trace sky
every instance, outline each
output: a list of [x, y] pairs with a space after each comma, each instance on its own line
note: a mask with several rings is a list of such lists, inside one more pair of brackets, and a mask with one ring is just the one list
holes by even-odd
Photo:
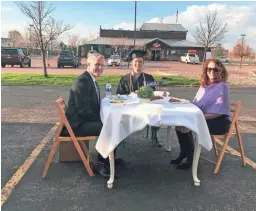
[[[241, 37], [241, 34], [246, 34], [245, 40], [252, 48], [256, 50], [256, 2], [236, 2], [216, 1], [214, 2], [205, 1], [137, 1], [137, 29], [144, 23], [149, 22], [159, 23], [163, 17], [163, 23], [176, 23], [176, 13], [178, 8], [178, 23], [183, 25], [188, 31], [187, 40], [195, 41], [192, 34], [195, 30], [199, 20], [202, 20], [207, 11], [217, 10], [219, 18], [228, 24], [229, 31], [220, 43], [228, 49], [231, 49]], [[90, 38], [98, 34], [100, 26], [104, 29], [116, 29], [120, 28], [133, 30], [134, 26], [134, 1], [59, 1], [48, 1], [47, 3], [52, 5], [56, 8], [52, 15], [55, 18], [73, 26], [72, 30], [60, 37], [64, 42], [68, 43], [68, 35], [78, 35], [80, 39], [86, 38]], [[27, 25], [31, 23], [29, 19], [21, 13], [18, 7], [11, 1], [1, 1], [1, 37], [8, 37], [8, 31], [15, 29], [23, 33]]]

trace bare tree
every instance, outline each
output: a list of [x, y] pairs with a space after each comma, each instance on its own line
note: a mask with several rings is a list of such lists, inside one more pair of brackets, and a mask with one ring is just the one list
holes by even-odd
[[226, 49], [220, 44], [219, 44], [215, 47], [214, 51], [214, 55], [215, 57], [224, 56], [226, 51]]
[[32, 36], [35, 37], [36, 41], [39, 45], [41, 52], [43, 60], [44, 74], [45, 77], [48, 77], [46, 65], [46, 57], [47, 49], [49, 45], [52, 41], [57, 39], [60, 35], [69, 30], [72, 28], [70, 25], [64, 25], [62, 21], [55, 20], [51, 15], [50, 17], [51, 13], [56, 9], [51, 4], [47, 6], [47, 2], [39, 1], [36, 1], [32, 2], [15, 2], [16, 4], [24, 15], [31, 19], [31, 20], [33, 24], [31, 31]]
[[253, 50], [250, 56], [249, 55], [250, 60], [254, 60], [256, 57], [255, 51], [254, 53]]
[[66, 48], [66, 46], [62, 40], [59, 44], [59, 47], [62, 49], [60, 50], [65, 50]]
[[234, 46], [233, 50], [233, 54], [235, 57], [239, 57], [240, 59], [240, 68], [241, 70], [242, 62], [243, 58], [246, 57], [250, 57], [252, 53], [253, 53], [251, 47], [250, 49], [249, 45], [245, 45], [247, 44], [243, 41], [239, 40], [235, 46]]
[[36, 48], [36, 50], [39, 46], [39, 39], [37, 39], [36, 34], [34, 31], [34, 29], [28, 25], [29, 26], [25, 27], [24, 32], [24, 39], [28, 47], [32, 48]]
[[26, 27], [24, 30], [23, 37], [24, 41], [24, 45], [25, 44], [27, 48], [29, 48], [30, 36], [29, 30], [28, 32]]
[[217, 11], [213, 11], [211, 12], [207, 12], [203, 20], [200, 20], [197, 27], [196, 26], [196, 30], [193, 34], [193, 38], [194, 37], [198, 44], [203, 45], [205, 50], [204, 55], [203, 61], [204, 63], [206, 52], [208, 49], [213, 47], [224, 38], [225, 33], [228, 32], [228, 25], [222, 20], [218, 18], [218, 13]]
[[71, 35], [67, 36], [69, 37], [69, 46], [71, 49], [75, 49], [76, 48], [78, 43], [79, 43], [79, 36], [77, 35]]
[[9, 31], [8, 36], [8, 38], [12, 41], [13, 45], [13, 47], [17, 47], [18, 44], [22, 42], [23, 38], [20, 32], [16, 30], [11, 30], [13, 31]]
[[122, 38], [117, 39], [114, 41], [113, 46], [120, 50], [120, 56], [122, 59], [122, 50], [126, 48], [127, 46], [128, 48], [128, 38], [120, 37]]
[[88, 43], [86, 42], [90, 41], [86, 38], [81, 38], [80, 41], [81, 45], [84, 45]]
[[[27, 50], [27, 54], [28, 53], [32, 53], [32, 51], [34, 48], [38, 48], [39, 45], [35, 36], [33, 36], [30, 30], [30, 28], [31, 27], [27, 26], [24, 28], [23, 39], [23, 46], [26, 46]], [[30, 52], [29, 51], [30, 48]]]

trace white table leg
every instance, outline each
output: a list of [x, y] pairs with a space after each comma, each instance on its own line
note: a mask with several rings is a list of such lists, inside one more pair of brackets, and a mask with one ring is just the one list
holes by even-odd
[[166, 147], [166, 151], [170, 152], [171, 151], [170, 142], [171, 132], [172, 126], [168, 126], [167, 129], [167, 134]]
[[110, 169], [110, 177], [108, 181], [107, 182], [107, 186], [110, 190], [113, 186], [115, 171], [115, 165], [114, 161], [115, 163], [114, 152], [113, 150], [109, 155]]
[[197, 176], [197, 171], [199, 159], [201, 151], [201, 146], [198, 142], [197, 137], [195, 140], [195, 147], [193, 159], [192, 170], [192, 174], [194, 182], [195, 187], [196, 186], [200, 186], [200, 181]]

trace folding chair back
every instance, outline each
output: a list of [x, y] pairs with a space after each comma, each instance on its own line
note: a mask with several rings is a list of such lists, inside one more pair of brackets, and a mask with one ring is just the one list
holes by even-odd
[[67, 107], [63, 97], [62, 96], [58, 98], [56, 102], [56, 107], [57, 109], [60, 122], [66, 124], [64, 125], [69, 124], [67, 119], [65, 115], [65, 112]]
[[242, 159], [243, 165], [246, 165], [244, 153], [244, 147], [243, 149], [242, 139], [239, 131], [238, 122], [238, 117], [241, 111], [241, 102], [232, 102], [230, 103], [231, 119], [231, 123], [228, 131], [227, 134], [223, 135], [211, 135], [216, 156], [218, 156], [217, 145], [216, 147], [216, 142], [220, 143], [221, 142], [217, 140], [220, 138], [224, 138], [224, 142], [219, 156], [218, 159], [214, 172], [216, 174], [218, 173], [222, 160], [227, 149], [227, 148], [231, 148], [228, 145], [229, 141], [232, 136], [236, 136], [237, 137], [240, 148], [241, 157]]
[[62, 125], [62, 127], [65, 125], [67, 129], [69, 134], [70, 134], [71, 139], [77, 139], [77, 137], [75, 137], [75, 135], [66, 117], [65, 112], [67, 107], [63, 97], [61, 95], [61, 98], [60, 96], [56, 102], [56, 106], [58, 113], [59, 119]]
[[[95, 139], [98, 137], [94, 136], [76, 137], [65, 115], [65, 112], [67, 107], [65, 103], [64, 99], [62, 96], [58, 98], [56, 102], [56, 106], [58, 113], [60, 124], [58, 127], [55, 139], [54, 140], [53, 145], [46, 163], [44, 171], [42, 177], [44, 178], [46, 175], [51, 162], [56, 151], [57, 145], [59, 142], [66, 141], [72, 141], [80, 157], [90, 176], [94, 176], [94, 175], [89, 163], [90, 163], [89, 158], [90, 156], [89, 151], [84, 142], [85, 141], [97, 140]], [[62, 129], [64, 125], [66, 126], [67, 130], [70, 135], [70, 137], [62, 137], [60, 136]], [[88, 159], [86, 159], [85, 155], [87, 155]]]
[[230, 130], [228, 131], [232, 131], [232, 130], [237, 122], [238, 116], [240, 115], [241, 109], [241, 102], [231, 102], [230, 105], [231, 117], [231, 121]]

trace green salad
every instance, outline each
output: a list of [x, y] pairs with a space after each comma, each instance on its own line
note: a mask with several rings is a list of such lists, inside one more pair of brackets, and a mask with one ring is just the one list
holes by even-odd
[[146, 99], [150, 99], [154, 96], [154, 92], [152, 88], [148, 86], [142, 86], [144, 87], [140, 87], [140, 89], [138, 91], [138, 97], [141, 98]]

